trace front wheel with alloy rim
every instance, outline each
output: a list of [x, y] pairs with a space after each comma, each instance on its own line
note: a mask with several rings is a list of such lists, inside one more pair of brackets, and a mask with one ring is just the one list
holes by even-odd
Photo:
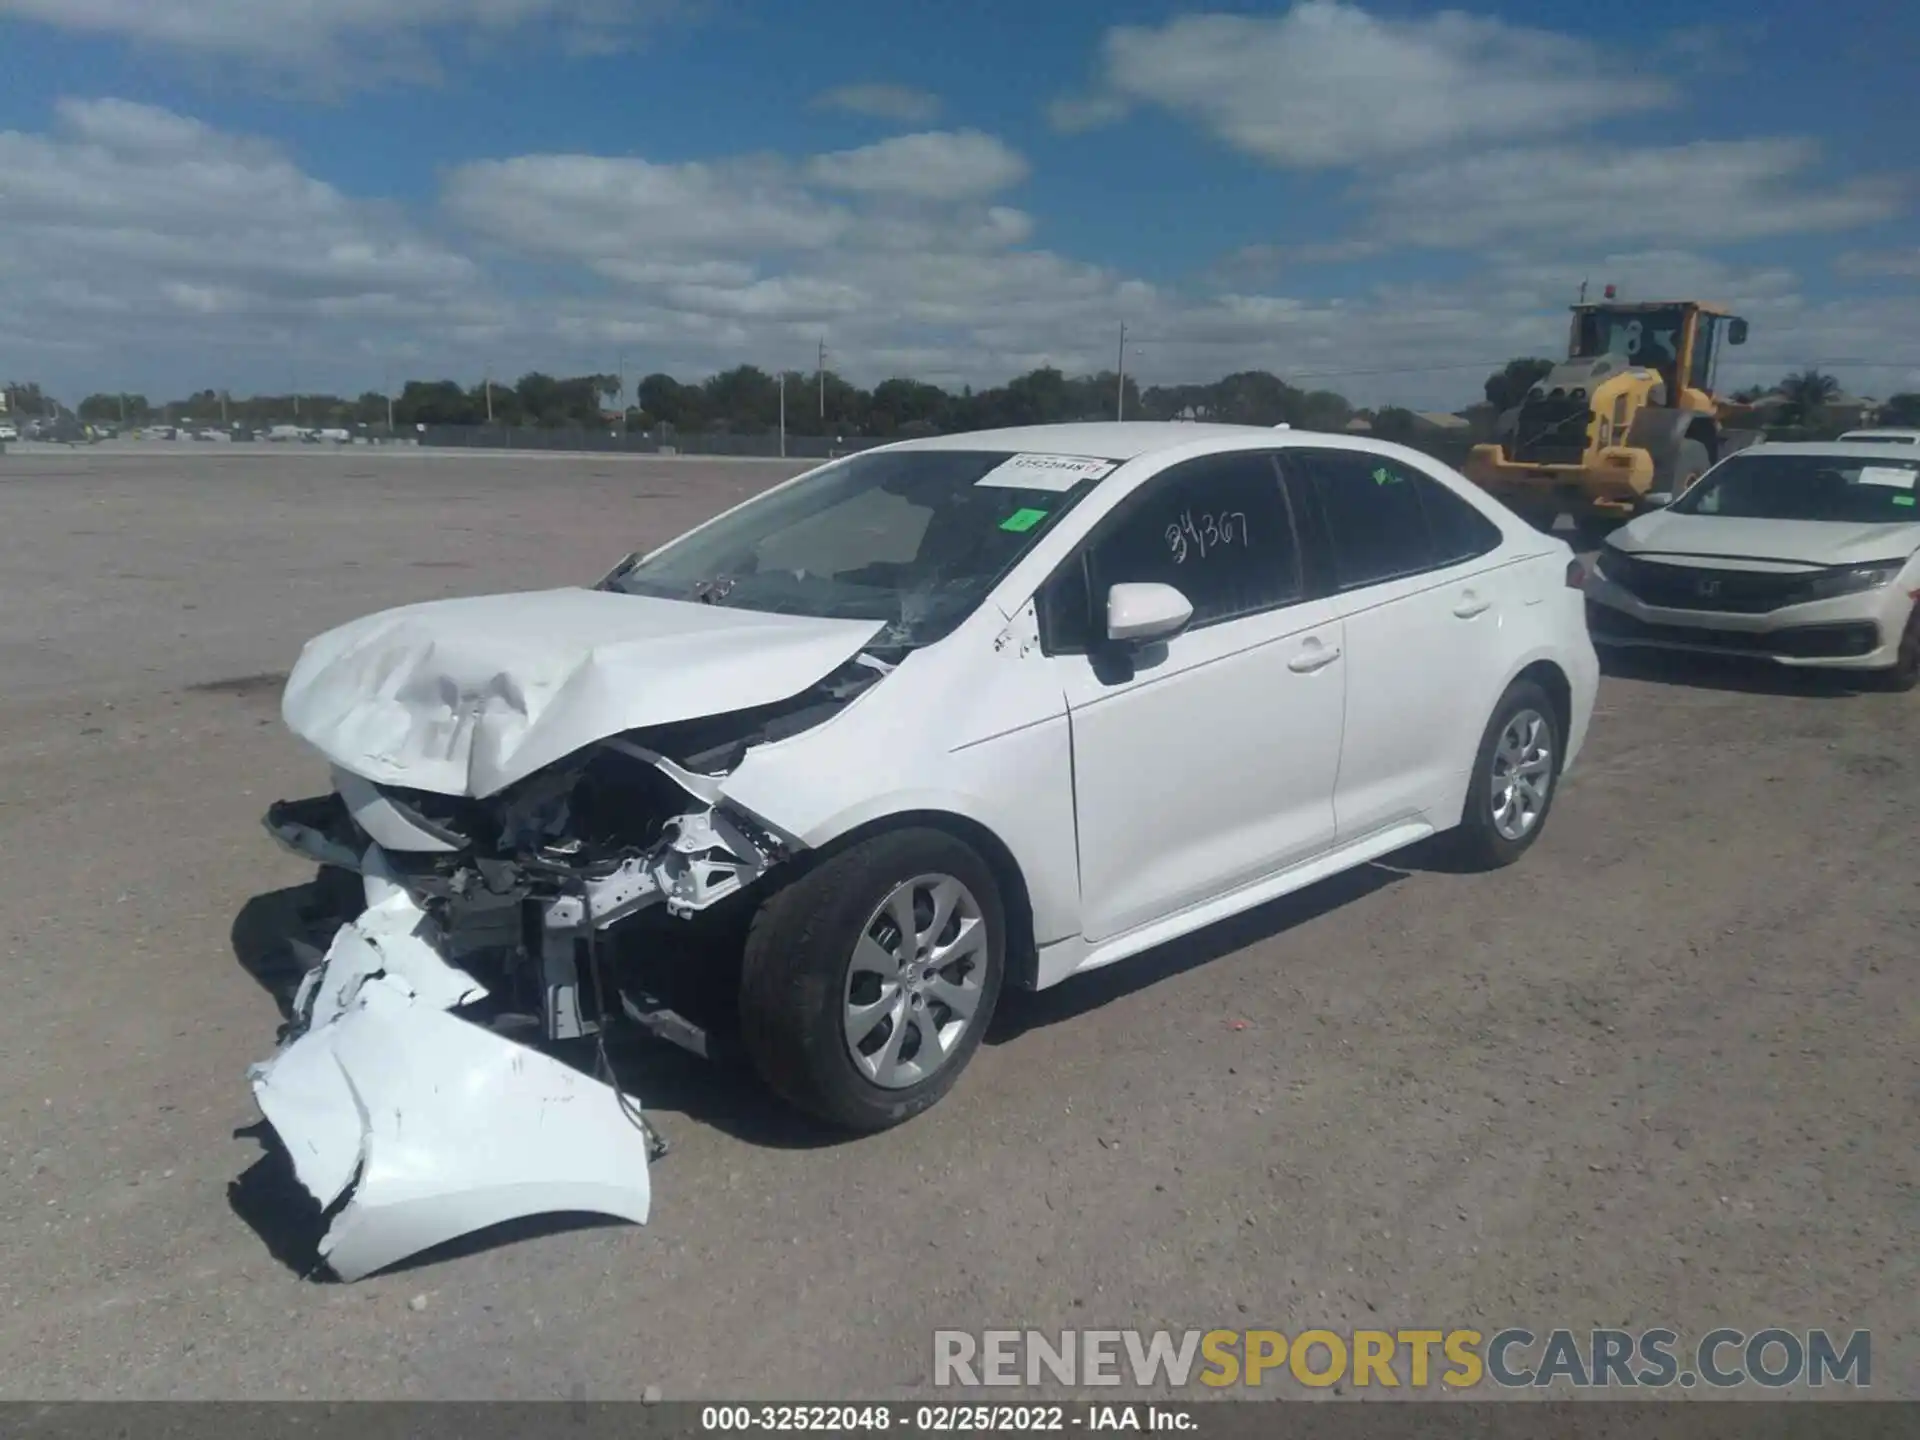
[[1506, 691], [1490, 720], [1477, 753], [1456, 844], [1469, 865], [1490, 870], [1514, 863], [1530, 848], [1544, 828], [1560, 773], [1562, 744], [1556, 710], [1543, 688], [1530, 680], [1518, 680]]
[[859, 1132], [889, 1128], [932, 1106], [949, 1090], [978, 1047], [998, 998], [1004, 974], [1005, 920], [1003, 904], [991, 870], [971, 847], [941, 829], [911, 829], [878, 834], [826, 859], [767, 900], [749, 928], [739, 996], [743, 1039], [758, 1072], [781, 1099], [823, 1120]]

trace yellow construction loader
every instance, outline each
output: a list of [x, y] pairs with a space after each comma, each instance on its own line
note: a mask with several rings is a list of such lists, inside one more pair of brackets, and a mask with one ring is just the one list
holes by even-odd
[[1682, 492], [1716, 460], [1759, 439], [1759, 433], [1728, 428], [1729, 411], [1714, 397], [1714, 375], [1722, 346], [1745, 343], [1748, 323], [1716, 306], [1696, 301], [1615, 302], [1610, 286], [1605, 302], [1575, 304], [1567, 357], [1530, 388], [1518, 406], [1499, 417], [1494, 443], [1474, 446], [1463, 469], [1469, 478], [1538, 525], [1550, 529], [1564, 512], [1588, 538]]

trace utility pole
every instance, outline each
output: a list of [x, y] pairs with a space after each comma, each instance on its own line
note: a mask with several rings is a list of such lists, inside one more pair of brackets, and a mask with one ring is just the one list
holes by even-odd
[[625, 385], [626, 356], [623, 350], [619, 355], [617, 376], [619, 388], [619, 401], [621, 408], [621, 432], [623, 437], [627, 435], [629, 428], [628, 416], [629, 410]]
[[126, 424], [127, 419], [126, 406], [126, 397], [123, 391], [118, 397], [120, 423], [123, 428]]
[[786, 428], [785, 373], [784, 369], [780, 372], [778, 384], [779, 404], [779, 454], [782, 459], [787, 457]]
[[491, 391], [490, 370], [483, 382], [485, 393], [486, 419], [489, 426], [493, 423], [494, 415]]
[[823, 338], [819, 342], [818, 357], [819, 414], [824, 426], [825, 414], [825, 382], [827, 350]]
[[1118, 356], [1118, 379], [1116, 399], [1116, 421], [1124, 421], [1124, 408], [1126, 373], [1126, 325], [1124, 321], [1120, 325]]
[[220, 399], [223, 429], [230, 429], [229, 412], [229, 392], [223, 388]]

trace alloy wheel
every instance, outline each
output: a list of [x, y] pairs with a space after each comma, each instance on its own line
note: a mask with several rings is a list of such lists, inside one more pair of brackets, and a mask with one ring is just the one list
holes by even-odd
[[1532, 831], [1544, 813], [1553, 781], [1552, 727], [1537, 710], [1522, 709], [1511, 716], [1502, 731], [1493, 756], [1491, 786], [1492, 820], [1497, 833], [1508, 842], [1520, 841]]
[[850, 956], [844, 992], [842, 1029], [850, 1056], [862, 1077], [885, 1089], [905, 1089], [928, 1079], [952, 1057], [978, 1016], [987, 968], [988, 931], [980, 903], [964, 883], [947, 874], [917, 876], [896, 886], [870, 916]]

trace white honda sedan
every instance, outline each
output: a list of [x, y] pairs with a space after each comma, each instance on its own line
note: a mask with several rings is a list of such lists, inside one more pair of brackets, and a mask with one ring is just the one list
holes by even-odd
[[[1140, 422], [1046, 427], [920, 439], [842, 458], [772, 489], [584, 588], [428, 602], [355, 622], [309, 643], [287, 685], [283, 716], [334, 768], [333, 794], [274, 806], [268, 827], [298, 852], [364, 878], [366, 904], [307, 981], [279, 1055], [255, 1071], [255, 1092], [324, 1205], [354, 1181], [376, 1192], [342, 1217], [355, 1267], [526, 1207], [638, 1211], [615, 1202], [642, 1164], [619, 1150], [620, 1107], [524, 1044], [588, 1035], [624, 1016], [704, 1052], [733, 1030], [767, 1084], [792, 1104], [845, 1128], [880, 1130], [934, 1105], [970, 1061], [1005, 987], [1048, 988], [1442, 831], [1481, 866], [1510, 864], [1536, 842], [1588, 727], [1598, 676], [1573, 555], [1433, 460], [1395, 445], [1298, 431]], [[423, 1220], [421, 1179], [490, 1196]]]
[[1872, 672], [1899, 690], [1920, 685], [1920, 559], [1920, 455], [1908, 455], [1879, 442], [1767, 443], [1735, 454], [1716, 465], [1673, 504], [1637, 518], [1614, 534], [1596, 557], [1588, 588], [1592, 637], [1602, 645], [1762, 657], [1784, 665]]

